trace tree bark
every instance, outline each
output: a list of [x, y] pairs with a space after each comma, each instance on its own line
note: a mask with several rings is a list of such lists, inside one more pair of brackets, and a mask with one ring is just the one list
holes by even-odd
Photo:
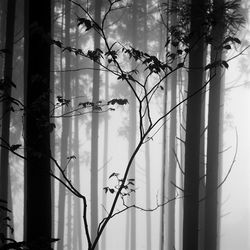
[[190, 46], [189, 63], [188, 96], [196, 94], [187, 100], [187, 112], [185, 152], [185, 169], [184, 192], [184, 203], [183, 226], [183, 250], [198, 250], [198, 232], [199, 204], [199, 178], [200, 156], [200, 136], [201, 108], [202, 104], [201, 91], [198, 90], [202, 88], [203, 82], [203, 75], [204, 69], [203, 67], [205, 46], [203, 33], [205, 20], [205, 0], [192, 0], [191, 7], [191, 24], [190, 31], [191, 35]]
[[[205, 250], [218, 249], [217, 238], [218, 240], [218, 193], [219, 163], [219, 152], [221, 136], [220, 133], [221, 101], [221, 96], [223, 92], [223, 88], [224, 84], [222, 78], [223, 70], [220, 66], [210, 69], [210, 74], [213, 78], [210, 83], [209, 96], [208, 130], [207, 149], [207, 164], [206, 185], [205, 208]], [[211, 63], [223, 59], [223, 45], [225, 25], [223, 16], [224, 0], [214, 0], [214, 12], [215, 24], [212, 29]]]
[[50, 249], [51, 229], [51, 194], [50, 169], [50, 121], [49, 117], [50, 107], [50, 53], [51, 5], [51, 1], [47, 0], [41, 1], [33, 1], [25, 0], [25, 59], [25, 113], [25, 154], [27, 158], [25, 165], [25, 212], [26, 216], [25, 227], [25, 232], [26, 240], [32, 249], [36, 250], [41, 249]]

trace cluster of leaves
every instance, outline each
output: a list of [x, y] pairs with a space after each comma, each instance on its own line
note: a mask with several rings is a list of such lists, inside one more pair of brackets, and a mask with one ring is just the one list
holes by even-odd
[[[119, 189], [120, 189], [123, 182], [123, 181], [124, 180], [119, 178], [119, 173], [113, 172], [109, 177], [109, 179], [114, 178], [117, 180], [117, 184], [112, 187], [109, 187], [107, 186], [103, 188], [104, 192], [106, 193], [110, 192], [112, 194], [117, 193]], [[134, 185], [135, 187], [135, 179], [131, 178], [130, 178], [128, 179], [127, 179], [125, 184], [122, 187], [122, 191], [120, 193], [121, 197], [130, 196], [131, 193], [136, 191], [135, 190]]]
[[[42, 242], [39, 241], [39, 243], [35, 242], [31, 243], [26, 243], [28, 242], [22, 241], [18, 242], [13, 239], [9, 238], [5, 238], [7, 237], [2, 233], [0, 233], [0, 240], [3, 244], [0, 248], [0, 250], [26, 250], [37, 249], [37, 246], [35, 245], [39, 245], [39, 249], [52, 249], [50, 246], [50, 244], [55, 242], [59, 240], [60, 239], [56, 239], [42, 240]], [[4, 211], [8, 213], [11, 213], [11, 209], [10, 211], [7, 207], [7, 201], [0, 199], [0, 212]], [[3, 218], [4, 221], [7, 221], [3, 223], [7, 223], [7, 227], [10, 229], [10, 233], [13, 234], [14, 233], [14, 229], [9, 223], [11, 220], [9, 216], [5, 217], [7, 218]], [[40, 248], [40, 246], [44, 246], [44, 248]], [[13, 147], [16, 146], [20, 146], [18, 145], [13, 145]]]
[[[127, 99], [115, 98], [113, 99], [112, 99], [105, 103], [102, 102], [104, 101], [98, 101], [97, 103], [93, 102], [88, 102], [90, 101], [84, 102], [82, 102], [77, 105], [80, 106], [83, 108], [93, 108], [93, 110], [100, 111], [102, 111], [102, 107], [105, 106], [114, 105], [118, 104], [116, 105], [123, 105], [121, 106], [128, 104], [128, 100]], [[110, 110], [114, 110], [112, 107]]]
[[[171, 66], [170, 67], [170, 62], [165, 62], [165, 63], [159, 60], [156, 56], [152, 55], [149, 55], [149, 54], [139, 50], [132, 47], [128, 48], [123, 48], [122, 51], [129, 56], [129, 59], [133, 58], [136, 61], [140, 61], [143, 65], [147, 66], [145, 67], [145, 71], [149, 69], [150, 73], [154, 73], [158, 74], [167, 70], [173, 71], [171, 70], [173, 70]], [[128, 79], [132, 77], [122, 75], [124, 76], [120, 76], [120, 78], [127, 77]]]
[[[241, 44], [241, 41], [236, 37], [235, 37], [230, 36], [226, 37], [222, 44], [222, 49], [226, 50], [227, 51], [232, 49], [232, 45], [237, 44]], [[206, 70], [218, 67], [218, 66], [223, 67], [227, 69], [229, 68], [229, 65], [227, 61], [223, 60], [218, 60], [216, 61], [215, 61], [206, 65], [205, 70]]]
[[[172, 45], [175, 47], [184, 48], [184, 50], [189, 50], [189, 45], [190, 39], [192, 35], [190, 32], [189, 28], [191, 12], [191, 4], [186, 1], [176, 1], [169, 3], [163, 3], [161, 7], [164, 16], [171, 15], [176, 15], [178, 20], [175, 24], [171, 24], [169, 28], [167, 20], [165, 24], [168, 29], [169, 35], [172, 39]], [[223, 21], [226, 25], [226, 37], [234, 36], [238, 31], [241, 26], [245, 23], [244, 12], [241, 6], [241, 0], [230, 0], [225, 2], [220, 11], [222, 14], [220, 15], [224, 17]], [[204, 27], [204, 35], [208, 44], [211, 44], [213, 39], [211, 35], [211, 28], [217, 23], [214, 6], [211, 2], [205, 5], [205, 9], [201, 9], [199, 13], [205, 13], [206, 20], [203, 25]], [[235, 40], [234, 42], [239, 43]]]
[[64, 106], [64, 105], [68, 106], [69, 105], [71, 101], [68, 99], [66, 99], [61, 96], [57, 96], [56, 99], [57, 97], [57, 101], [56, 105]]

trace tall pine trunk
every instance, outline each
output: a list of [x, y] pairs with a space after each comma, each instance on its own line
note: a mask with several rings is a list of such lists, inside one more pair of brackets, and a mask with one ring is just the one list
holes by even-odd
[[[98, 156], [99, 158], [98, 149], [98, 145], [99, 123], [99, 115], [95, 110], [92, 114], [91, 131], [91, 238], [93, 242], [97, 235], [98, 221]], [[98, 63], [94, 62], [93, 65], [93, 82], [92, 101], [96, 104], [99, 100], [100, 75], [100, 67]], [[101, 22], [101, 12], [102, 0], [99, 1], [95, 0], [95, 20], [99, 25]], [[94, 34], [94, 49], [100, 48], [100, 36], [96, 31]], [[98, 249], [98, 246], [95, 248]]]
[[200, 133], [201, 119], [202, 95], [200, 89], [202, 88], [203, 82], [203, 74], [204, 70], [203, 66], [205, 45], [204, 38], [205, 8], [205, 0], [192, 0], [191, 5], [191, 23], [190, 32], [191, 36], [190, 45], [189, 63], [188, 86], [188, 96], [194, 95], [188, 99], [187, 104], [186, 138], [185, 147], [185, 169], [184, 192], [184, 203], [183, 226], [183, 250], [198, 250], [198, 241], [199, 225], [198, 221], [199, 215], [199, 179], [200, 157]]
[[50, 170], [50, 121], [49, 117], [50, 109], [50, 41], [49, 41], [51, 26], [51, 1], [47, 0], [41, 1], [31, 1], [27, 0], [25, 3], [25, 57], [25, 71], [25, 108], [25, 153], [27, 160], [25, 163], [25, 212], [26, 219], [25, 224], [25, 231], [26, 241], [32, 245], [32, 249], [36, 250], [41, 249], [50, 249], [51, 229], [51, 193]]
[[[207, 153], [207, 164], [206, 185], [205, 208], [205, 250], [218, 249], [217, 238], [218, 240], [218, 192], [219, 166], [220, 134], [221, 101], [221, 96], [223, 92], [223, 69], [219, 66], [214, 68], [210, 69], [210, 75], [213, 77], [210, 83], [209, 96], [208, 126]], [[222, 53], [225, 29], [224, 10], [223, 12], [224, 4], [224, 0], [214, 0], [214, 25], [212, 28], [211, 60], [213, 62], [224, 59]]]

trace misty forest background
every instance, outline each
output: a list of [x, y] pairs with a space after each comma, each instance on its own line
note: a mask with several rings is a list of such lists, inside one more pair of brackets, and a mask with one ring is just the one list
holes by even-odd
[[250, 124], [249, 47], [248, 0], [81, 0], [44, 0], [40, 1], [0, 0], [0, 108], [1, 112], [0, 183], [0, 249], [17, 249], [120, 250], [173, 250], [250, 250], [250, 241], [248, 235], [250, 231], [249, 172]]

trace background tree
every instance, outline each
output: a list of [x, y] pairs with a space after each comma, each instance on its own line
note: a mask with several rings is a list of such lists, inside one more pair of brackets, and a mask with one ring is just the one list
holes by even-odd
[[[1, 116], [2, 123], [1, 132], [2, 138], [1, 144], [3, 145], [1, 148], [0, 186], [0, 200], [8, 202], [8, 196], [10, 190], [9, 175], [9, 152], [8, 148], [10, 143], [9, 144], [10, 130], [10, 118], [12, 101], [11, 100], [11, 88], [15, 86], [15, 85], [12, 81], [13, 54], [14, 38], [15, 16], [15, 11], [16, 1], [14, 0], [12, 1], [8, 1], [7, 6], [7, 14], [6, 33], [5, 50], [4, 77], [1, 82], [3, 93], [1, 97], [2, 101], [2, 118]], [[0, 210], [0, 225], [2, 237], [2, 240], [7, 237], [7, 223], [8, 225], [7, 216], [7, 210]], [[7, 202], [7, 207], [9, 206]], [[0, 244], [1, 247], [1, 241]]]
[[[70, 110], [70, 105], [69, 101], [71, 97], [71, 76], [70, 72], [65, 72], [65, 76], [64, 80], [62, 84], [63, 87], [62, 92], [62, 97], [65, 101], [64, 106], [62, 110], [62, 123], [61, 148], [61, 158], [60, 165], [65, 171], [69, 170], [67, 165], [69, 154], [69, 147], [70, 125], [70, 121], [68, 117], [63, 117], [63, 114]], [[65, 201], [66, 195], [64, 186], [60, 184], [59, 189], [58, 213], [58, 238], [60, 239], [58, 242], [58, 250], [63, 249], [65, 240], [64, 238], [65, 236], [65, 207], [66, 205]], [[65, 44], [70, 47], [70, 31], [71, 9], [71, 3], [66, 0], [65, 3]], [[70, 53], [66, 52], [65, 59], [65, 70], [70, 69], [71, 62]], [[61, 180], [63, 177], [61, 174]]]
[[[92, 114], [91, 129], [91, 236], [93, 241], [96, 237], [98, 225], [98, 154], [98, 144], [99, 122], [99, 113], [94, 111]], [[98, 63], [94, 62], [93, 65], [93, 80], [92, 101], [97, 104], [99, 100], [100, 76], [100, 70], [99, 72], [100, 67]], [[95, 18], [96, 23], [100, 25], [101, 21], [101, 15], [102, 1], [95, 0]], [[100, 36], [98, 32], [94, 32], [94, 48], [100, 48]]]

